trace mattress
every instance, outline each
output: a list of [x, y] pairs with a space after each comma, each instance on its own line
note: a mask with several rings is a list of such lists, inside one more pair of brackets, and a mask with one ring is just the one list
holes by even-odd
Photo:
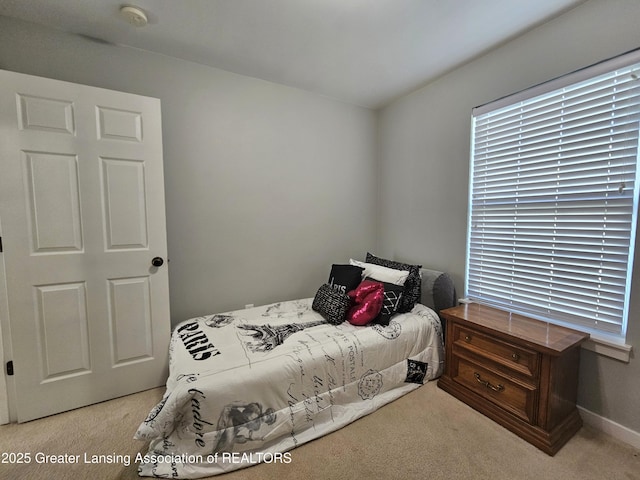
[[173, 332], [170, 347], [170, 371], [165, 395], [139, 427], [134, 438], [150, 441], [148, 453], [138, 455], [140, 475], [176, 478], [198, 478], [222, 473], [263, 462], [291, 462], [294, 448], [338, 429], [398, 398], [441, 374], [444, 361], [441, 324], [438, 315], [428, 307], [418, 304], [410, 312], [394, 316], [389, 325], [354, 326], [346, 322], [339, 325], [330, 324], [311, 308], [312, 299], [302, 299], [191, 319], [178, 324]]

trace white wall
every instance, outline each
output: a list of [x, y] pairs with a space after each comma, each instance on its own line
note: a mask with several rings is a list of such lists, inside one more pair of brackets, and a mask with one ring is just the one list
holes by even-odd
[[[379, 160], [380, 184], [379, 199], [382, 209], [378, 227], [380, 254], [424, 263], [452, 272], [459, 290], [464, 286], [464, 259], [466, 247], [467, 193], [469, 169], [470, 115], [473, 107], [627, 51], [640, 47], [640, 3], [636, 0], [592, 0], [425, 86], [421, 89], [394, 102], [379, 112]], [[585, 408], [640, 433], [640, 415], [636, 404], [640, 394], [640, 363], [634, 354], [629, 365], [583, 350], [578, 403]], [[640, 248], [637, 248], [635, 275], [633, 281], [632, 302], [627, 342], [640, 348]]]
[[328, 277], [331, 263], [364, 256], [375, 240], [375, 112], [302, 91], [149, 52], [106, 44], [0, 16], [0, 68], [160, 98], [162, 102], [171, 309], [173, 323], [194, 316], [281, 300], [311, 296]]

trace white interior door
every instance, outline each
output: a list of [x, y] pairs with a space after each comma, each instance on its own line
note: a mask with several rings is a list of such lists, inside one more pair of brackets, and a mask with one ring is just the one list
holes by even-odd
[[[160, 100], [0, 70], [0, 202], [11, 346], [18, 421], [25, 421], [158, 386], [166, 381], [170, 332]], [[159, 268], [151, 264], [155, 256], [166, 261]]]

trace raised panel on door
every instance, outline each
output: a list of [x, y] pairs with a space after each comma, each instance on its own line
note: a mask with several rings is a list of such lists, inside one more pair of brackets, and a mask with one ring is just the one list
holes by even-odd
[[119, 366], [134, 362], [147, 361], [153, 358], [152, 329], [150, 295], [150, 286], [148, 277], [113, 279], [108, 280], [109, 288], [109, 313], [112, 334], [111, 339], [114, 365]]
[[18, 113], [19, 129], [30, 129], [61, 133], [66, 134], [75, 134], [75, 128], [73, 104], [70, 100], [51, 98], [47, 98], [18, 94], [17, 97], [19, 102]]
[[34, 253], [50, 253], [66, 251], [81, 252], [83, 248], [78, 181], [78, 174], [77, 155], [67, 154], [24, 151], [24, 172], [26, 199], [29, 211], [31, 240], [32, 248]]
[[15, 390], [17, 418], [20, 422], [161, 385], [166, 381], [170, 330], [167, 262], [162, 268], [151, 267], [152, 257], [166, 257], [160, 102], [156, 99], [9, 72], [0, 70], [0, 154], [3, 159], [3, 173], [0, 177], [0, 217], [2, 221], [9, 318], [5, 331], [10, 331], [14, 365], [15, 375], [9, 379]]
[[98, 116], [98, 134], [100, 139], [120, 140], [138, 142], [142, 142], [143, 122], [143, 114], [139, 112], [123, 110], [97, 106]]
[[145, 183], [145, 164], [143, 160], [112, 158], [101, 158], [103, 182], [103, 197], [106, 246], [107, 250], [118, 249], [144, 248], [148, 247], [147, 214]]
[[36, 308], [36, 314], [38, 329], [39, 358], [42, 366], [42, 381], [46, 382], [59, 380], [66, 376], [90, 373], [91, 366], [90, 360], [86, 298], [86, 285], [82, 283], [77, 283], [54, 285], [43, 285], [34, 287], [37, 299]]

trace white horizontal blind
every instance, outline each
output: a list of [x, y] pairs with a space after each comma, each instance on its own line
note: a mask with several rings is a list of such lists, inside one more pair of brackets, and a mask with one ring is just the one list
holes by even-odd
[[579, 72], [582, 80], [527, 98], [527, 92], [520, 92], [515, 103], [503, 98], [495, 110], [489, 105], [473, 111], [472, 138], [470, 208], [466, 285], [467, 296], [474, 300], [557, 323], [567, 323], [591, 332], [623, 339], [626, 327], [638, 200], [636, 167], [638, 160], [638, 130], [640, 115], [640, 62], [590, 77], [589, 70]]

